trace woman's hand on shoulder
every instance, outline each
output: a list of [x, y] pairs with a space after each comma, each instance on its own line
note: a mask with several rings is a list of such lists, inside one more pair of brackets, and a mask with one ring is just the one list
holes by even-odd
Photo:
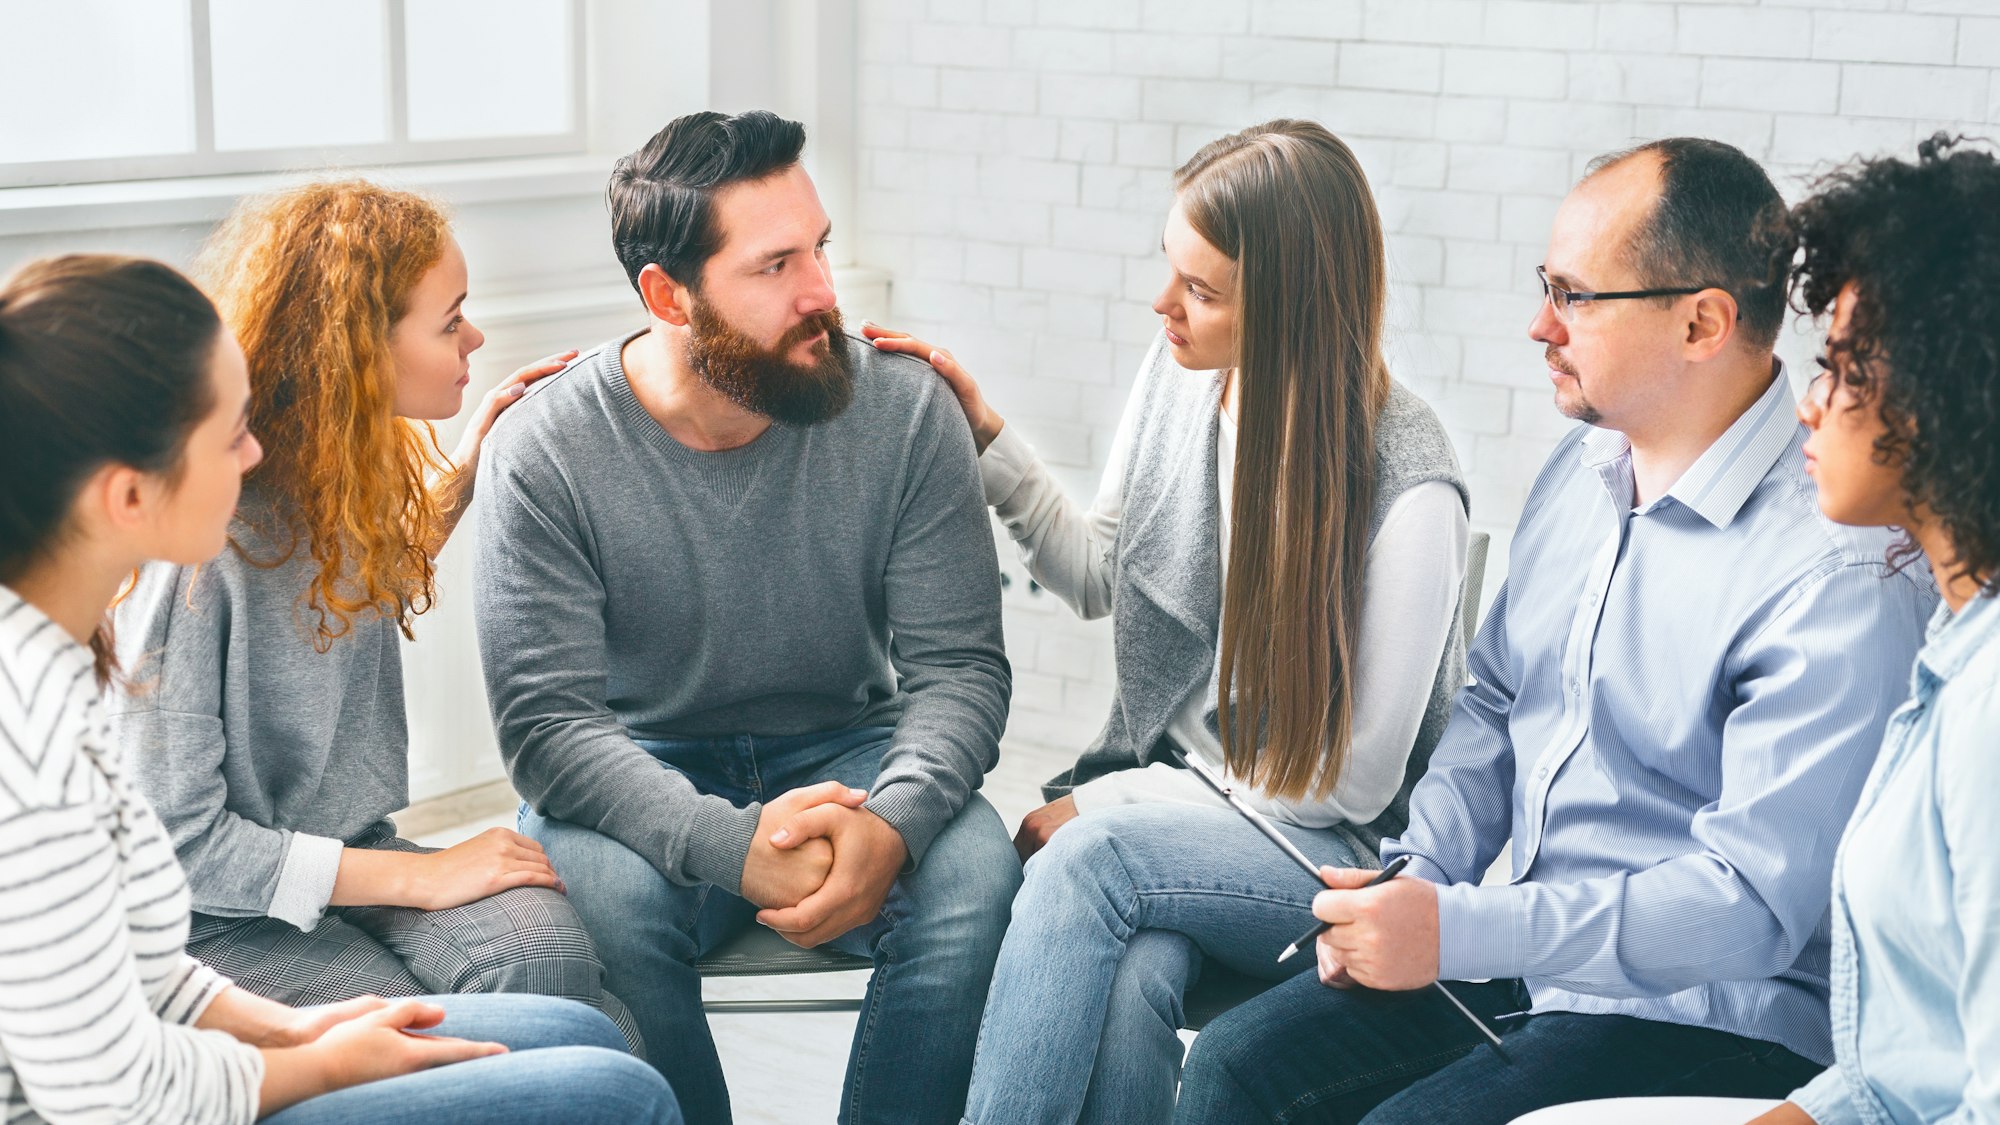
[[865, 321], [861, 332], [878, 350], [911, 356], [928, 363], [943, 377], [957, 399], [971, 429], [977, 451], [983, 454], [1004, 426], [1004, 421], [986, 402], [975, 380], [949, 352], [907, 334]]
[[561, 370], [580, 353], [572, 349], [542, 359], [518, 369], [483, 396], [452, 458], [453, 465], [461, 472], [469, 471], [476, 463], [480, 447], [494, 423], [503, 412], [521, 399], [532, 384]]

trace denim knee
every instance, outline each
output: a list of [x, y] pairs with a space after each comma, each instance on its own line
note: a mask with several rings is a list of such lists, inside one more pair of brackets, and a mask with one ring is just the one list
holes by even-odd
[[952, 934], [951, 941], [971, 942], [996, 951], [1007, 927], [1014, 898], [1021, 884], [1021, 866], [998, 816], [984, 800], [976, 795], [935, 840], [916, 871], [905, 876], [917, 914], [928, 928]]
[[600, 1011], [577, 1001], [551, 996], [523, 993], [463, 993], [425, 999], [444, 1008], [446, 1019], [429, 1033], [452, 1037], [500, 1041], [517, 1051], [568, 1046], [604, 1047], [624, 1052], [627, 1040], [612, 1021]]
[[675, 1095], [658, 1071], [619, 1050], [575, 1047], [550, 1050], [551, 1071], [560, 1072], [576, 1099], [574, 1111], [567, 1119], [575, 1125], [679, 1125], [684, 1122]]
[[1112, 884], [1130, 881], [1122, 876], [1126, 866], [1117, 846], [1120, 833], [1114, 819], [1097, 815], [1083, 815], [1060, 827], [1041, 850], [1027, 862], [1024, 873], [1024, 898], [1065, 888], [1101, 888], [1109, 895]]
[[[635, 927], [634, 919], [661, 920], [693, 914], [707, 888], [679, 887], [670, 883], [652, 863], [613, 838], [581, 826], [539, 816], [523, 806], [520, 829], [543, 845], [569, 890], [564, 899], [600, 958], [629, 948], [641, 931], [652, 935], [656, 927]], [[695, 955], [694, 946], [678, 925], [667, 925], [657, 941], [643, 940], [646, 956], [662, 955], [690, 965]]]
[[603, 1048], [623, 1054], [629, 1053], [626, 1037], [612, 1020], [602, 1011], [575, 1001], [547, 997], [543, 1003], [550, 1009], [542, 1018], [546, 1020], [552, 1036], [559, 1037], [561, 1043], [570, 1046]]

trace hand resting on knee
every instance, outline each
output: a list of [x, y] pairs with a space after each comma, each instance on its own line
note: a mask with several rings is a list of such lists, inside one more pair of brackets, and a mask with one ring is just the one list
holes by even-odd
[[1014, 846], [1024, 864], [1046, 845], [1060, 827], [1080, 815], [1072, 795], [1065, 795], [1026, 814], [1021, 822], [1014, 840]]
[[539, 842], [507, 828], [495, 827], [442, 851], [423, 853], [364, 848], [343, 849], [330, 902], [333, 906], [397, 906], [441, 911], [470, 903], [516, 887], [537, 886], [566, 891]]

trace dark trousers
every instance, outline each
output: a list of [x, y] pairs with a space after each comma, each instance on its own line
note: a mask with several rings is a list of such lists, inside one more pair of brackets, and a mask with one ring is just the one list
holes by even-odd
[[1527, 1008], [1526, 989], [1517, 981], [1446, 985], [1500, 1032], [1512, 1061], [1503, 1060], [1437, 991], [1386, 992], [1328, 989], [1307, 971], [1212, 1021], [1197, 1038], [1186, 1063], [1175, 1121], [1189, 1125], [1327, 1123], [1501, 1125], [1538, 1108], [1595, 1098], [1649, 1096], [1785, 1097], [1822, 1068], [1779, 1045], [1707, 1029], [1621, 1016], [1557, 1013], [1491, 1019]]

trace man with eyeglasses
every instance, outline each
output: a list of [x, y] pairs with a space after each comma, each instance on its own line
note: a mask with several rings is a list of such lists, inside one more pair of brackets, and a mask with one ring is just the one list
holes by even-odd
[[[1468, 686], [1412, 800], [1407, 833], [1382, 845], [1383, 862], [1409, 857], [1408, 876], [1363, 889], [1372, 873], [1330, 870], [1314, 911], [1332, 926], [1318, 942], [1319, 978], [1303, 974], [1210, 1023], [1191, 1050], [1177, 1121], [1503, 1122], [1545, 1106], [1627, 1094], [1782, 1097], [1829, 1062], [1827, 912], [1833, 851], [1907, 677], [1935, 596], [1925, 576], [1887, 572], [1887, 537], [1832, 525], [1818, 513], [1787, 377], [1774, 355], [1793, 247], [1781, 198], [1756, 162], [1721, 142], [1676, 137], [1598, 158], [1559, 210], [1542, 267], [1543, 301], [1528, 330], [1545, 352], [1558, 410], [1582, 424], [1559, 443], [1533, 485], [1511, 547], [1508, 580], [1478, 634]], [[1500, 1030], [1504, 1054], [1428, 986], [1436, 980]], [[1507, 879], [1480, 882], [1511, 841]]]

